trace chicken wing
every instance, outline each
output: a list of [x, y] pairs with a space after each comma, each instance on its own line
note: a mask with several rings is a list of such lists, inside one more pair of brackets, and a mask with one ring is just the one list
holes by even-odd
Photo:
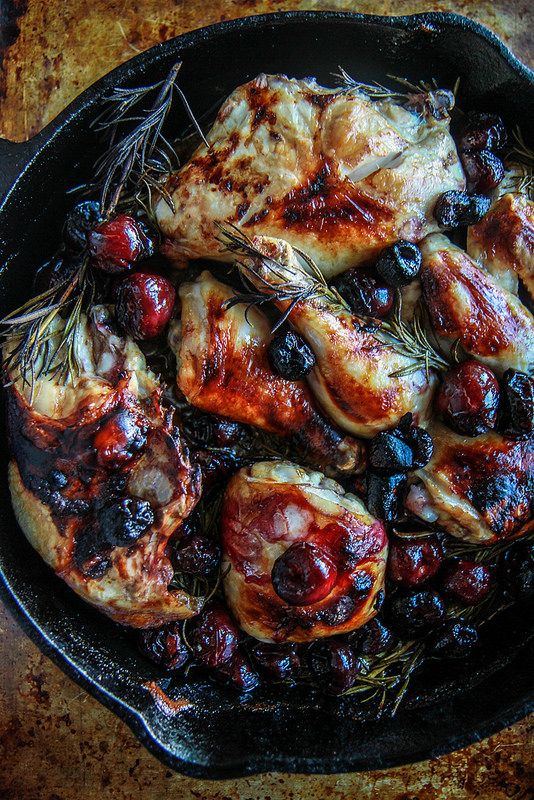
[[172, 197], [172, 207], [162, 198], [154, 208], [160, 228], [167, 238], [166, 253], [177, 262], [200, 257], [228, 260], [228, 254], [220, 251], [215, 223], [226, 221], [243, 227], [249, 233], [277, 236], [307, 250], [327, 277], [372, 257], [384, 246], [401, 238], [417, 241], [438, 228], [431, 213], [439, 195], [445, 191], [464, 188], [465, 181], [454, 143], [448, 131], [448, 120], [426, 119], [391, 102], [372, 102], [365, 94], [323, 88], [311, 80], [294, 80], [281, 75], [262, 75], [236, 89], [224, 103], [207, 138], [209, 147], [201, 144], [188, 163], [170, 177], [166, 188]]
[[241, 305], [227, 306], [236, 293], [232, 288], [218, 281], [205, 270], [194, 283], [183, 283], [180, 289], [181, 320], [171, 331], [170, 344], [177, 357], [177, 385], [191, 404], [209, 412], [228, 417], [285, 437], [290, 436], [294, 442], [313, 462], [334, 470], [351, 470], [360, 466], [362, 459], [362, 446], [350, 437], [342, 435], [319, 412], [305, 383], [301, 381], [288, 381], [275, 374], [269, 364], [267, 351], [271, 336], [269, 321], [259, 309]]
[[414, 513], [429, 522], [435, 522], [454, 536], [465, 540], [487, 544], [521, 535], [533, 528], [534, 467], [534, 437], [526, 437], [516, 440], [491, 432], [474, 438], [457, 435], [442, 425], [434, 424], [430, 430], [434, 443], [434, 454], [428, 465], [416, 473], [422, 482], [422, 486], [413, 485], [407, 499], [407, 506]]
[[433, 234], [425, 239], [421, 244], [423, 259], [421, 278], [423, 294], [436, 334], [450, 345], [458, 340], [464, 351], [484, 362], [500, 375], [509, 367], [525, 372], [531, 371], [534, 363], [534, 318], [521, 302], [512, 294], [502, 287], [461, 249], [453, 245], [445, 236]]
[[229, 606], [242, 628], [252, 636], [265, 641], [306, 641], [348, 632], [361, 626], [373, 616], [378, 593], [383, 590], [387, 548], [387, 538], [382, 523], [374, 519], [355, 496], [346, 493], [332, 480], [291, 463], [281, 462], [260, 462], [239, 471], [230, 481], [223, 500], [222, 525], [224, 588]]
[[[109, 309], [99, 305], [92, 310], [89, 320], [83, 316], [75, 337], [75, 356], [81, 372], [63, 386], [52, 372], [35, 380], [33, 399], [19, 373], [10, 376], [16, 381], [8, 390], [8, 428], [12, 458], [8, 471], [14, 511], [26, 536], [43, 558], [80, 596], [117, 621], [137, 627], [151, 627], [198, 613], [203, 600], [169, 588], [174, 572], [165, 550], [169, 537], [193, 508], [200, 495], [199, 469], [191, 466], [177, 428], [160, 404], [161, 388], [148, 369], [139, 347], [115, 331]], [[64, 323], [58, 319], [54, 336], [60, 336]]]
[[497, 200], [483, 219], [478, 223], [468, 229], [467, 249], [470, 256], [481, 262], [484, 267], [492, 274], [502, 287], [517, 294], [518, 277], [529, 292], [530, 296], [534, 301], [534, 203], [524, 195], [517, 193], [508, 193]]
[[[359, 436], [370, 438], [377, 432], [392, 427], [410, 410], [419, 424], [425, 420], [435, 381], [431, 375], [428, 379], [424, 368], [414, 367], [413, 373], [402, 375], [395, 374], [415, 365], [412, 360], [396, 351], [393, 346], [385, 344], [373, 333], [363, 329], [360, 322], [336, 302], [335, 298], [316, 290], [316, 283], [303, 269], [292, 247], [284, 241], [255, 236], [252, 242], [257, 251], [266, 256], [246, 259], [241, 265], [243, 273], [259, 291], [271, 297], [280, 310], [288, 313], [289, 322], [309, 344], [316, 357], [316, 365], [308, 376], [308, 383], [323, 409], [341, 428]], [[286, 297], [290, 286], [294, 299]], [[299, 292], [303, 298], [295, 303], [295, 297]], [[281, 292], [285, 299], [277, 299]]]

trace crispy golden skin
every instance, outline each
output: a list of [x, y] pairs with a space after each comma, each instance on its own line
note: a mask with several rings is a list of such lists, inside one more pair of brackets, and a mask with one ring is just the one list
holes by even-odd
[[[264, 641], [306, 641], [348, 632], [365, 624], [375, 613], [375, 599], [383, 588], [387, 551], [387, 541], [383, 525], [372, 517], [356, 497], [345, 493], [338, 484], [319, 473], [310, 471], [291, 463], [281, 462], [260, 462], [241, 470], [231, 479], [225, 494], [221, 518], [225, 576], [224, 587], [229, 606], [243, 629], [252, 636]], [[335, 580], [328, 594], [317, 602], [305, 605], [289, 605], [276, 593], [271, 578], [274, 561], [291, 546], [301, 542], [313, 543], [329, 555], [336, 567]]]

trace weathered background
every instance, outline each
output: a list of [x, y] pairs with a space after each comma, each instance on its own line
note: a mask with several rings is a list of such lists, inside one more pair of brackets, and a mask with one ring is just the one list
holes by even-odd
[[[472, 800], [531, 800], [534, 796], [534, 716], [487, 740], [440, 759], [397, 769], [334, 777], [267, 775], [214, 783], [191, 780], [170, 772], [139, 744], [126, 726], [62, 674], [24, 635], [0, 606], [0, 800], [116, 800], [177, 798], [187, 800], [326, 800]], [[429, 9], [429, 3], [416, 0], [339, 0], [332, 2], [292, 0], [43, 0], [0, 0], [0, 135], [19, 141], [33, 135], [89, 84], [121, 62], [156, 43], [202, 25], [249, 14], [288, 9], [333, 9], [389, 14], [417, 13]], [[432, 10], [451, 10], [466, 14], [494, 29], [522, 60], [532, 66], [534, 54], [530, 31], [534, 18], [534, 7], [529, 0], [449, 0], [431, 5]]]

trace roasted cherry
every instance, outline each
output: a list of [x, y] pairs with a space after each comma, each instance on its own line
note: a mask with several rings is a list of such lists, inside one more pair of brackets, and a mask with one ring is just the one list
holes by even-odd
[[445, 229], [453, 229], [462, 226], [474, 225], [483, 218], [489, 209], [491, 202], [490, 198], [480, 194], [470, 194], [464, 191], [451, 190], [442, 194], [438, 200], [434, 209], [434, 216], [440, 228]]
[[231, 659], [236, 654], [239, 637], [239, 630], [225, 609], [219, 605], [214, 605], [204, 611], [188, 623], [186, 631], [186, 637], [196, 658], [204, 665], [211, 668], [217, 667]]
[[370, 443], [369, 452], [369, 466], [378, 472], [391, 473], [405, 472], [411, 469], [413, 465], [413, 456], [412, 449], [400, 438], [395, 435], [395, 432], [385, 431], [377, 433]]
[[203, 491], [208, 492], [214, 487], [218, 485], [236, 471], [239, 465], [237, 457], [230, 451], [219, 450], [221, 451], [199, 450], [192, 454], [192, 459], [201, 469], [203, 481]]
[[427, 465], [432, 457], [434, 449], [433, 441], [431, 435], [424, 429], [418, 426], [411, 426], [402, 434], [404, 441], [408, 444], [412, 451], [413, 459], [413, 468], [421, 468]]
[[435, 591], [427, 590], [422, 590], [412, 593], [395, 595], [389, 604], [388, 617], [393, 628], [403, 637], [409, 639], [426, 635], [436, 628], [445, 618], [445, 607], [442, 599]]
[[175, 290], [171, 283], [162, 276], [148, 273], [139, 272], [129, 275], [123, 279], [117, 288], [116, 311], [117, 320], [124, 329], [128, 333], [135, 339], [143, 340], [153, 338], [159, 335], [165, 330], [173, 311], [175, 299]]
[[261, 669], [269, 678], [279, 681], [293, 680], [297, 678], [301, 667], [300, 659], [296, 645], [288, 643], [280, 644], [265, 642], [258, 642], [252, 649], [252, 654], [254, 659]]
[[176, 572], [200, 576], [206, 576], [212, 573], [220, 565], [221, 555], [220, 549], [216, 543], [202, 536], [194, 536], [191, 540], [187, 541], [181, 546], [180, 538], [177, 538], [172, 549], [172, 554], [171, 559]]
[[504, 374], [502, 379], [503, 397], [503, 403], [507, 425], [512, 431], [520, 434], [529, 433], [534, 430], [534, 380], [524, 373], [509, 368]]
[[349, 642], [356, 650], [360, 654], [366, 656], [375, 656], [386, 651], [393, 645], [395, 638], [392, 632], [382, 621], [375, 617], [367, 623], [361, 628], [353, 632], [349, 638]]
[[466, 605], [475, 605], [486, 598], [492, 587], [492, 573], [488, 566], [475, 562], [464, 560], [452, 560], [444, 566], [441, 577], [441, 585], [446, 594], [455, 600]]
[[286, 602], [292, 605], [307, 605], [315, 603], [321, 600], [329, 594], [336, 580], [337, 572], [335, 565], [330, 556], [324, 549], [310, 542], [296, 542], [286, 549], [284, 553], [278, 557], [274, 563], [271, 574], [272, 584], [278, 596]]
[[435, 634], [431, 638], [428, 644], [430, 653], [441, 658], [450, 658], [455, 659], [464, 658], [470, 655], [478, 643], [478, 632], [476, 627], [459, 618], [445, 621]]
[[418, 538], [394, 538], [390, 542], [388, 561], [388, 574], [391, 579], [402, 586], [409, 588], [417, 586], [432, 578], [438, 571], [442, 563], [444, 555], [440, 541], [435, 535]]
[[105, 272], [112, 273], [119, 273], [130, 269], [140, 258], [148, 256], [153, 249], [146, 234], [145, 227], [132, 217], [125, 214], [120, 214], [114, 218], [103, 222], [91, 231], [88, 235], [88, 246], [95, 266]]
[[443, 382], [437, 394], [436, 405], [446, 424], [459, 433], [468, 436], [476, 436], [496, 426], [499, 404], [499, 385], [495, 376], [489, 368], [474, 360], [467, 360], [447, 371], [443, 378]]
[[148, 501], [133, 497], [129, 497], [112, 502], [101, 509], [99, 517], [99, 524], [104, 540], [112, 546], [125, 547], [134, 543], [154, 524], [155, 518], [151, 505]]
[[100, 428], [95, 435], [92, 443], [96, 450], [98, 464], [111, 469], [116, 469], [130, 461], [146, 444], [146, 424], [140, 420], [138, 416], [127, 410], [120, 410], [112, 415]]
[[356, 267], [345, 272], [335, 278], [333, 284], [339, 293], [348, 304], [353, 312], [359, 316], [369, 316], [375, 318], [383, 318], [388, 315], [393, 306], [395, 295], [393, 288], [378, 278], [375, 270], [363, 267]]
[[230, 447], [238, 443], [245, 435], [246, 430], [243, 425], [235, 421], [202, 412], [196, 409], [188, 410], [183, 416], [185, 431], [190, 441], [196, 445], [204, 447]]
[[499, 577], [508, 594], [517, 599], [525, 599], [534, 596], [534, 543], [518, 542], [504, 552], [499, 565]]
[[355, 683], [359, 674], [363, 668], [363, 663], [355, 655], [350, 645], [338, 639], [319, 640], [311, 647], [309, 657], [309, 665], [313, 676], [320, 687], [328, 693], [337, 695], [342, 694], [352, 687]]
[[470, 112], [466, 116], [457, 139], [458, 147], [460, 151], [502, 150], [506, 143], [507, 137], [506, 129], [501, 117], [493, 113], [477, 112]]
[[92, 200], [87, 200], [79, 203], [73, 207], [66, 217], [64, 225], [63, 234], [64, 241], [71, 251], [81, 252], [88, 246], [88, 234], [98, 226], [102, 222], [102, 217], [99, 202]]
[[315, 364], [315, 357], [313, 352], [304, 340], [293, 331], [285, 331], [274, 336], [269, 344], [268, 355], [271, 366], [274, 371], [284, 378], [292, 381], [301, 380], [310, 373]]
[[249, 692], [256, 688], [260, 682], [259, 676], [247, 659], [238, 651], [231, 659], [220, 664], [216, 667], [215, 676], [222, 682], [228, 684], [241, 693]]
[[186, 664], [190, 656], [189, 651], [182, 637], [179, 622], [174, 622], [159, 628], [143, 630], [139, 633], [139, 645], [142, 652], [152, 661], [168, 670], [180, 669]]
[[462, 165], [467, 178], [469, 190], [475, 192], [486, 194], [490, 192], [498, 186], [504, 178], [505, 172], [504, 164], [501, 159], [489, 150], [481, 150], [479, 151], [466, 151], [461, 154]]
[[403, 240], [399, 240], [394, 244], [389, 246], [382, 250], [376, 263], [376, 270], [379, 276], [390, 286], [395, 288], [399, 288], [408, 284], [418, 276], [421, 266], [422, 256], [420, 250], [416, 244]]
[[398, 473], [390, 475], [382, 475], [368, 470], [367, 477], [367, 506], [372, 515], [388, 523], [398, 521], [403, 515], [403, 504], [406, 487], [406, 474]]

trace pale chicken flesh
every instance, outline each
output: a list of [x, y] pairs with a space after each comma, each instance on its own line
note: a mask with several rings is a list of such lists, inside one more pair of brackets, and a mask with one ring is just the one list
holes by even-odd
[[[346, 310], [330, 295], [314, 291], [314, 279], [305, 272], [292, 247], [285, 242], [264, 237], [255, 237], [252, 242], [257, 251], [265, 255], [243, 260], [241, 268], [245, 277], [252, 282], [257, 290], [271, 297], [281, 312], [288, 312], [288, 321], [310, 346], [316, 356], [316, 364], [308, 377], [308, 382], [315, 396], [328, 416], [342, 428], [358, 436], [369, 438], [379, 431], [393, 427], [406, 412], [412, 412], [418, 424], [426, 420], [435, 382], [434, 377], [392, 346], [385, 343]], [[304, 298], [296, 302], [290, 299], [277, 300], [279, 292], [287, 291], [289, 285], [296, 294], [302, 292]], [[409, 374], [400, 374], [413, 368]]]
[[204, 271], [194, 283], [185, 283], [180, 287], [181, 319], [171, 328], [170, 344], [177, 357], [177, 385], [191, 404], [208, 412], [231, 418], [284, 437], [289, 437], [300, 452], [314, 463], [334, 471], [356, 470], [362, 466], [362, 448], [354, 439], [341, 433], [320, 413], [305, 382], [286, 380], [275, 373], [269, 363], [267, 350], [272, 337], [270, 322], [258, 308], [248, 308], [244, 305], [229, 305], [235, 293], [232, 288], [215, 279], [208, 271]]
[[[8, 469], [14, 509], [21, 528], [40, 555], [81, 597], [117, 621], [137, 627], [150, 627], [195, 615], [202, 606], [202, 599], [168, 587], [175, 573], [165, 550], [171, 535], [192, 510], [200, 497], [200, 475], [198, 467], [193, 467], [171, 415], [160, 405], [161, 388], [136, 344], [117, 331], [109, 308], [94, 306], [88, 319], [83, 315], [75, 335], [75, 356], [81, 372], [63, 385], [52, 372], [35, 380], [33, 397], [18, 373], [13, 374], [14, 383], [8, 390], [8, 428], [13, 459]], [[110, 506], [126, 498], [150, 503], [154, 520], [140, 537], [128, 546], [107, 546], [105, 521], [110, 519]], [[63, 321], [56, 322], [54, 336], [61, 336]]]
[[423, 259], [421, 277], [424, 299], [436, 334], [451, 347], [457, 341], [466, 353], [485, 363], [499, 375], [510, 368], [525, 372], [531, 372], [534, 366], [534, 319], [532, 315], [516, 296], [502, 287], [495, 279], [461, 249], [453, 244], [444, 235], [432, 234], [421, 243]]
[[178, 263], [201, 257], [231, 261], [229, 254], [221, 250], [216, 223], [230, 222], [242, 227], [249, 235], [260, 234], [279, 237], [309, 252], [326, 276], [334, 275], [377, 254], [383, 247], [401, 238], [416, 242], [438, 228], [432, 214], [437, 199], [444, 191], [464, 189], [465, 180], [454, 143], [448, 131], [448, 119], [438, 120], [414, 114], [391, 101], [374, 102], [360, 92], [325, 89], [311, 80], [298, 80], [279, 75], [262, 75], [236, 89], [222, 106], [207, 137], [208, 146], [202, 143], [182, 169], [170, 176], [166, 188], [172, 199], [172, 206], [163, 196], [154, 207], [158, 223], [166, 239], [165, 252]]
[[[231, 479], [224, 496], [221, 523], [222, 527], [224, 590], [230, 608], [242, 628], [252, 636], [265, 641], [306, 641], [351, 631], [365, 624], [375, 613], [377, 594], [383, 589], [387, 552], [387, 540], [383, 524], [374, 519], [354, 495], [346, 494], [340, 485], [323, 475], [282, 460], [257, 463], [241, 470]], [[272, 577], [274, 562], [290, 548], [305, 543], [315, 548], [330, 563], [329, 585], [325, 595], [316, 599], [309, 598], [297, 604], [286, 602], [276, 591]]]

